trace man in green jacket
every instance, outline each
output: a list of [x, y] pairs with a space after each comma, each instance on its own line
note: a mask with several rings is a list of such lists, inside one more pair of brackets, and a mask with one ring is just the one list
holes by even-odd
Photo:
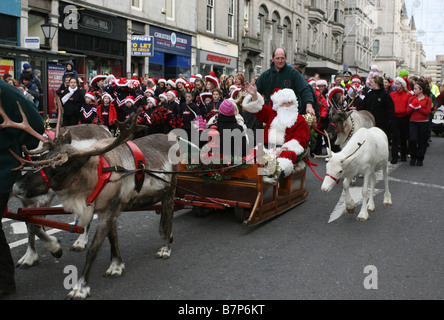
[[299, 106], [299, 113], [302, 115], [307, 114], [316, 115], [315, 107], [317, 104], [313, 90], [310, 90], [311, 86], [304, 79], [300, 72], [287, 65], [287, 58], [285, 50], [280, 47], [273, 52], [271, 68], [264, 72], [256, 81], [256, 85], [259, 93], [264, 96], [264, 100], [266, 104], [270, 104], [271, 98], [276, 89], [284, 89], [288, 88], [293, 89], [298, 98]]
[[[0, 127], [0, 296], [11, 294], [15, 292], [14, 265], [9, 246], [2, 228], [1, 218], [5, 212], [13, 185], [20, 174], [19, 172], [13, 172], [12, 169], [16, 168], [21, 164], [10, 154], [9, 149], [20, 155], [23, 145], [31, 150], [36, 148], [39, 143], [38, 139], [21, 130], [13, 128], [4, 128]], [[0, 98], [1, 106], [6, 114], [12, 121], [20, 123], [22, 119], [17, 103], [19, 102], [31, 127], [42, 135], [44, 131], [44, 123], [34, 104], [25, 98], [19, 90], [0, 79]], [[0, 124], [3, 124], [4, 120], [0, 115]]]

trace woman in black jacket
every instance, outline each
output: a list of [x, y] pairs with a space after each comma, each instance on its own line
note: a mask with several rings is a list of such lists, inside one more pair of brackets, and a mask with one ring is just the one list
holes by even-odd
[[80, 110], [84, 103], [84, 93], [81, 89], [77, 78], [71, 78], [69, 83], [69, 87], [64, 91], [63, 90], [61, 99], [63, 107], [64, 112], [63, 117], [63, 126], [73, 126], [78, 124], [80, 116]]
[[374, 77], [371, 81], [371, 90], [366, 95], [359, 109], [357, 110], [366, 110], [372, 113], [375, 118], [376, 123], [376, 127], [380, 128], [386, 133], [388, 138], [390, 139], [391, 126], [392, 126], [394, 118], [394, 103], [390, 95], [386, 91], [384, 87], [383, 77]]

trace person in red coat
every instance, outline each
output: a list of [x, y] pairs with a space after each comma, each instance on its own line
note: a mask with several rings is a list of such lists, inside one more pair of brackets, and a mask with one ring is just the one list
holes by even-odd
[[393, 141], [392, 148], [392, 158], [391, 163], [395, 165], [398, 161], [399, 153], [401, 154], [401, 161], [403, 162], [407, 161], [407, 146], [409, 127], [409, 116], [407, 112], [409, 107], [409, 101], [412, 96], [408, 79], [403, 77], [399, 77], [395, 79], [396, 91], [392, 92], [390, 95], [394, 103], [395, 108], [394, 119], [392, 127], [392, 137]]
[[[272, 95], [271, 100], [274, 106], [264, 105], [264, 99], [257, 91], [257, 86], [246, 81], [245, 88], [249, 95], [243, 100], [243, 109], [255, 115], [258, 120], [266, 124], [264, 135], [264, 142], [267, 149], [272, 149], [275, 145], [277, 149], [276, 155], [279, 166], [277, 176], [279, 180], [292, 174], [298, 157], [302, 155], [305, 151], [309, 141], [309, 128], [305, 118], [299, 115], [298, 108], [299, 105], [295, 94], [292, 89], [286, 89], [278, 90]], [[276, 180], [266, 181], [269, 182], [275, 182]]]
[[409, 107], [406, 114], [410, 115], [410, 140], [411, 166], [423, 166], [423, 160], [424, 160], [428, 145], [429, 116], [431, 112], [432, 105], [432, 101], [429, 97], [430, 91], [427, 85], [423, 81], [419, 81], [415, 84], [414, 91], [414, 96], [409, 101]]

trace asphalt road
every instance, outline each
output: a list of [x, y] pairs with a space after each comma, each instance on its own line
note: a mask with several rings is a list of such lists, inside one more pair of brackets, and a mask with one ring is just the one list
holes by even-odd
[[[311, 300], [326, 299], [331, 300], [444, 299], [444, 199], [444, 176], [442, 163], [444, 159], [444, 138], [433, 137], [423, 168], [411, 167], [406, 163], [391, 166], [390, 185], [394, 206], [386, 208], [382, 205], [383, 192], [375, 196], [376, 210], [367, 222], [358, 222], [355, 215], [344, 214], [331, 224], [327, 222], [337, 207], [342, 191], [340, 185], [327, 195], [320, 191], [321, 182], [311, 171], [307, 170], [307, 189], [310, 195], [304, 204], [257, 227], [248, 228], [239, 223], [231, 212], [215, 212], [204, 218], [195, 217], [190, 211], [177, 212], [174, 221], [174, 238], [172, 258], [165, 261], [156, 259], [155, 254], [162, 244], [157, 231], [159, 219], [153, 212], [125, 213], [119, 218], [119, 241], [126, 268], [124, 276], [115, 280], [102, 277], [109, 266], [109, 245], [106, 241], [93, 268], [91, 279], [92, 300]], [[58, 260], [52, 257], [38, 240], [39, 265], [27, 270], [16, 269], [17, 293], [7, 298], [11, 300], [62, 300], [70, 292], [63, 287], [68, 274], [64, 272], [68, 265], [82, 270], [86, 254], [68, 251], [77, 237], [64, 231], [55, 234], [64, 249], [64, 256]], [[14, 221], [3, 221], [15, 262], [25, 253], [27, 247], [23, 243], [26, 236]], [[319, 167], [315, 169], [321, 175], [325, 175], [325, 161], [317, 160]], [[19, 204], [13, 198], [9, 204], [14, 210]], [[384, 182], [378, 182], [377, 189], [383, 191]], [[90, 232], [91, 238], [96, 225], [95, 221]], [[365, 288], [370, 283], [374, 289]], [[363, 179], [358, 179], [358, 187]]]

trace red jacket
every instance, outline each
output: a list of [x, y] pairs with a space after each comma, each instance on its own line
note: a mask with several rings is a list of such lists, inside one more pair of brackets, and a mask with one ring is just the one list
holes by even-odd
[[395, 108], [395, 112], [394, 115], [399, 118], [408, 116], [407, 112], [409, 107], [409, 102], [412, 97], [412, 94], [403, 90], [401, 91], [395, 91], [390, 94], [391, 97], [394, 103]]
[[[419, 122], [428, 122], [429, 120], [429, 116], [431, 112], [432, 104], [432, 102], [430, 98], [426, 96], [425, 95], [423, 99], [419, 100], [418, 100], [416, 96], [412, 96], [409, 100], [409, 106], [407, 110], [407, 114], [410, 115], [410, 121]], [[417, 109], [415, 109], [416, 104], [417, 105]]]
[[[117, 119], [117, 113], [114, 104], [111, 104], [109, 107], [109, 123], [104, 125], [113, 125], [115, 120]], [[102, 104], [97, 107], [97, 113], [98, 117], [102, 117]]]

